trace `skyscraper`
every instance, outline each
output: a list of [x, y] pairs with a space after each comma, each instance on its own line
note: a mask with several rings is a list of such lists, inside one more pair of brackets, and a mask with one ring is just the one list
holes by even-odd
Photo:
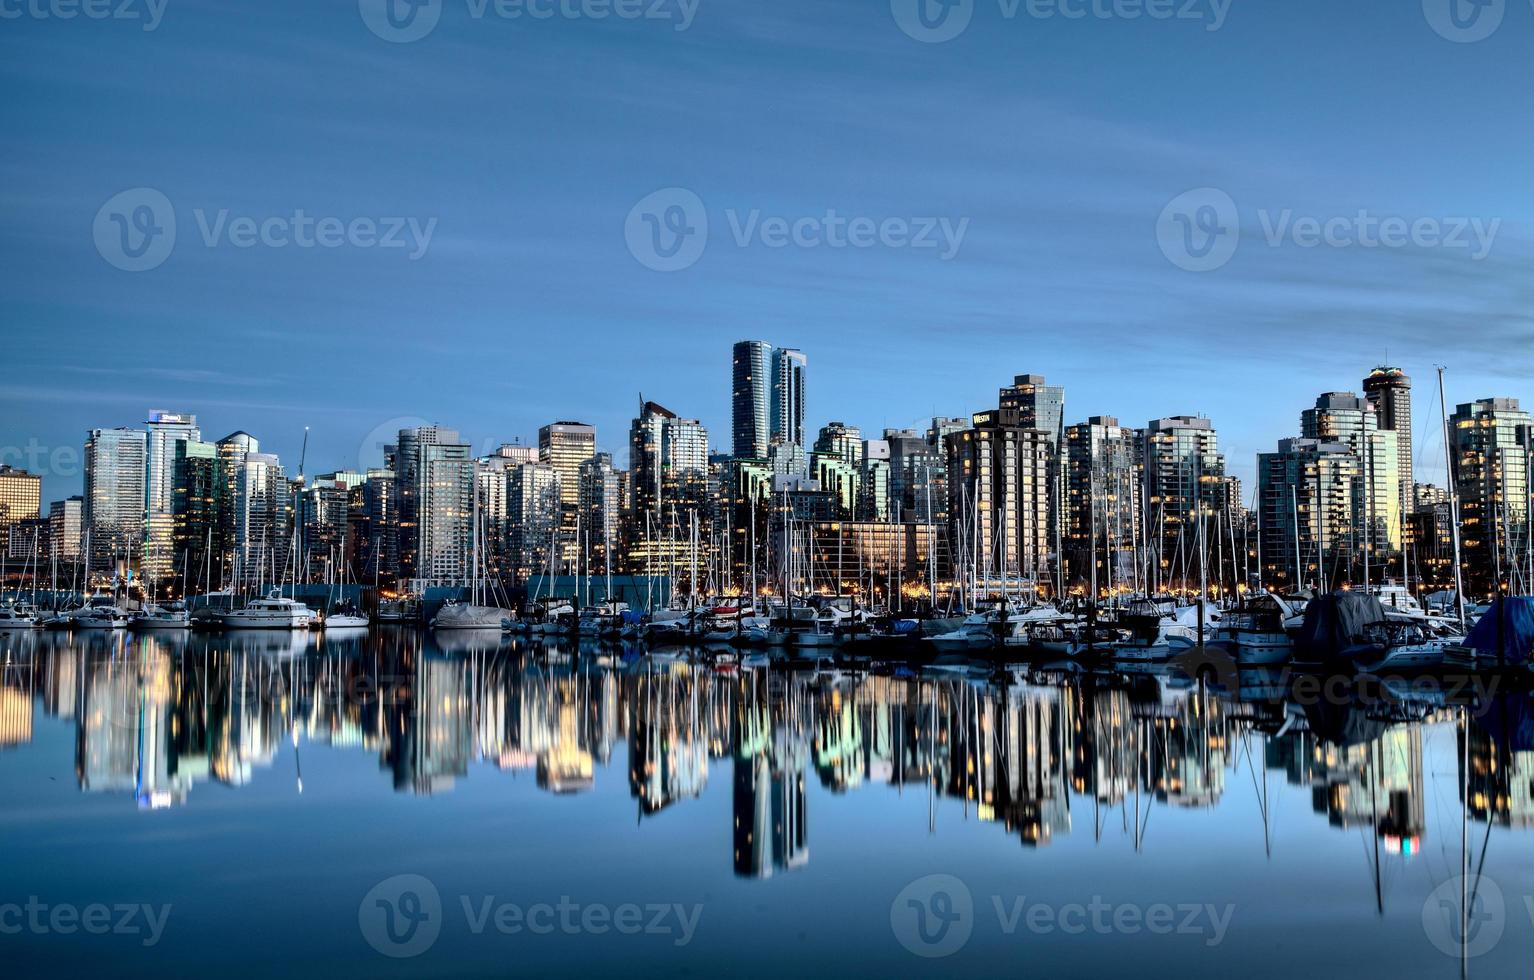
[[1362, 476], [1361, 459], [1352, 446], [1336, 439], [1301, 438], [1280, 439], [1276, 452], [1258, 454], [1258, 498], [1263, 584], [1270, 588], [1295, 589], [1308, 586], [1327, 590], [1344, 584], [1358, 560]]
[[711, 539], [712, 498], [709, 475], [708, 432], [699, 420], [682, 418], [655, 402], [645, 402], [630, 428], [630, 458], [634, 497], [633, 520], [628, 551], [630, 568], [650, 574], [660, 574], [661, 566], [656, 562], [665, 562], [674, 576], [677, 571], [677, 562], [685, 555], [691, 558], [690, 541], [695, 528], [699, 541], [706, 545]]
[[552, 466], [559, 475], [561, 502], [573, 508], [579, 504], [579, 477], [581, 464], [596, 454], [596, 431], [594, 426], [572, 421], [560, 421], [541, 427], [538, 436], [539, 461]]
[[1344, 443], [1359, 457], [1358, 499], [1353, 515], [1356, 522], [1355, 532], [1369, 545], [1371, 561], [1380, 562], [1386, 555], [1399, 549], [1400, 539], [1402, 495], [1398, 468], [1399, 458], [1397, 433], [1379, 428], [1377, 411], [1372, 403], [1349, 392], [1330, 392], [1319, 396], [1314, 407], [1303, 411], [1301, 417], [1301, 438]]
[[139, 428], [91, 429], [85, 447], [85, 501], [87, 532], [90, 540], [89, 571], [112, 570], [118, 561], [129, 562], [140, 554], [144, 538], [146, 432]]
[[49, 511], [50, 533], [50, 555], [62, 563], [77, 561], [81, 554], [84, 526], [84, 497], [74, 496], [63, 500], [51, 502]]
[[1460, 508], [1461, 542], [1467, 594], [1480, 596], [1505, 587], [1526, 558], [1529, 529], [1531, 444], [1534, 440], [1534, 421], [1514, 398], [1489, 398], [1459, 405], [1449, 419], [1451, 455]]
[[174, 503], [177, 451], [179, 446], [189, 441], [200, 442], [201, 436], [195, 415], [151, 410], [146, 421], [146, 469], [145, 532], [143, 574], [152, 582], [171, 575], [178, 566], [173, 538], [175, 534]]
[[472, 527], [476, 486], [475, 463], [457, 431], [436, 425], [401, 430], [391, 457], [395, 460], [398, 497], [400, 573], [418, 586], [443, 583], [462, 583], [473, 574], [470, 561], [473, 540]]
[[1396, 432], [1398, 459], [1397, 471], [1401, 485], [1402, 515], [1410, 513], [1414, 507], [1411, 497], [1414, 482], [1413, 459], [1414, 445], [1411, 403], [1411, 379], [1398, 367], [1381, 366], [1374, 368], [1362, 383], [1365, 396], [1376, 409], [1379, 429]]
[[1046, 431], [1022, 425], [1019, 411], [1016, 407], [975, 414], [972, 428], [949, 435], [947, 439], [947, 465], [955, 560], [960, 562], [959, 575], [987, 583], [1006, 582], [1015, 587], [1019, 580], [1048, 586], [1050, 549], [1049, 518], [1053, 448]]
[[1003, 409], [1015, 409], [1018, 413], [1019, 423], [1024, 427], [1042, 430], [1047, 434], [1052, 445], [1058, 448], [1063, 437], [1064, 425], [1064, 405], [1065, 395], [1063, 386], [1046, 385], [1044, 375], [1025, 374], [1015, 376], [1013, 385], [1000, 389], [999, 407]]
[[766, 459], [771, 435], [772, 374], [773, 370], [772, 345], [764, 341], [747, 340], [734, 343], [732, 355], [732, 453], [737, 458]]
[[[1156, 589], [1174, 585], [1189, 589], [1197, 584], [1199, 517], [1207, 522], [1219, 508], [1224, 496], [1225, 459], [1217, 450], [1217, 434], [1209, 419], [1189, 416], [1176, 416], [1151, 420], [1141, 432], [1141, 455], [1144, 483], [1144, 508], [1149, 546], [1154, 550], [1154, 567], [1159, 570], [1152, 584]], [[1212, 527], [1205, 526], [1206, 544], [1214, 542]]]
[[524, 582], [531, 576], [548, 573], [550, 561], [550, 550], [561, 513], [560, 477], [551, 464], [527, 462], [512, 467], [507, 473], [507, 555], [509, 568], [517, 580]]
[[768, 456], [769, 446], [775, 443], [787, 443], [802, 447], [805, 443], [805, 391], [806, 355], [797, 349], [777, 348], [765, 341], [749, 340], [735, 343], [732, 354], [732, 452], [738, 458], [764, 459]]
[[559, 489], [561, 505], [560, 526], [560, 556], [565, 570], [573, 570], [580, 554], [580, 544], [576, 536], [576, 528], [579, 520], [580, 478], [580, 467], [596, 454], [595, 427], [579, 422], [563, 421], [544, 426], [539, 431], [539, 461], [553, 467], [559, 478]]
[[778, 348], [773, 353], [771, 435], [772, 440], [803, 446], [805, 442], [805, 379], [807, 359], [804, 353], [796, 349]]
[[41, 477], [8, 465], [0, 465], [0, 553], [7, 547], [10, 527], [24, 520], [34, 519], [40, 517], [41, 487]]
[[175, 443], [173, 490], [171, 504], [173, 531], [172, 544], [175, 555], [182, 556], [178, 568], [184, 568], [189, 581], [184, 584], [189, 592], [195, 582], [207, 590], [219, 588], [222, 569], [215, 554], [209, 552], [216, 540], [219, 516], [220, 486], [219, 454], [217, 445], [193, 440], [180, 440]]
[[235, 555], [233, 581], [245, 589], [282, 582], [291, 566], [293, 501], [292, 486], [278, 457], [268, 453], [250, 452], [245, 454], [237, 474], [233, 510], [235, 521]]
[[1068, 581], [1077, 585], [1096, 583], [1099, 589], [1135, 582], [1139, 565], [1140, 479], [1137, 465], [1139, 433], [1110, 416], [1095, 416], [1065, 429], [1066, 502], [1064, 531]]

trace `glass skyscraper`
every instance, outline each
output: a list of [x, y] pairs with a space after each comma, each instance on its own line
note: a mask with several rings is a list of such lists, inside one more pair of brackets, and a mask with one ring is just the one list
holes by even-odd
[[139, 428], [90, 429], [85, 447], [85, 499], [87, 532], [90, 540], [89, 570], [111, 570], [119, 559], [127, 563], [138, 554], [144, 540], [145, 488], [147, 433]]
[[195, 415], [152, 410], [146, 422], [146, 521], [143, 563], [143, 575], [152, 582], [173, 574], [177, 566], [174, 541], [175, 531], [174, 502], [176, 481], [176, 464], [178, 447], [187, 442], [200, 442], [201, 436]]
[[736, 458], [766, 459], [772, 443], [789, 443], [805, 446], [805, 380], [807, 357], [801, 350], [787, 348], [777, 348], [765, 341], [746, 340], [734, 344], [732, 358], [732, 450]]

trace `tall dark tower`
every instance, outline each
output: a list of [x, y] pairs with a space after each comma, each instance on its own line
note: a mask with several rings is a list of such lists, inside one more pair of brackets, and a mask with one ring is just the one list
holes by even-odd
[[1398, 462], [1402, 501], [1402, 517], [1410, 512], [1413, 499], [1413, 450], [1414, 446], [1411, 409], [1411, 380], [1399, 367], [1380, 366], [1375, 368], [1363, 381], [1365, 396], [1376, 410], [1378, 427], [1397, 432]]

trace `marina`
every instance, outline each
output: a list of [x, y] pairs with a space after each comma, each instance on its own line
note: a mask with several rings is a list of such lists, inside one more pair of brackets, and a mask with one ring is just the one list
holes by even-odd
[[[768, 976], [809, 960], [834, 973], [948, 974], [969, 964], [1025, 960], [1046, 973], [1104, 973], [1130, 955], [1145, 969], [1195, 976], [1286, 976], [1308, 968], [1317, 944], [1338, 950], [1325, 968], [1369, 976], [1462, 976], [1456, 902], [1466, 874], [1478, 917], [1494, 893], [1497, 941], [1464, 961], [1470, 976], [1518, 976], [1534, 943], [1523, 900], [1533, 873], [1534, 691], [1510, 678], [1319, 677], [1276, 667], [1190, 674], [1167, 664], [1113, 667], [1028, 657], [812, 664], [774, 652], [722, 658], [694, 644], [650, 650], [639, 642], [384, 626], [347, 631], [29, 631], [0, 635], [7, 873], [17, 888], [56, 903], [107, 895], [170, 909], [155, 944], [113, 935], [63, 948], [44, 933], [7, 938], [7, 961], [24, 969], [64, 961], [125, 976], [187, 971], [218, 950], [251, 976], [282, 968], [301, 976], [376, 975], [452, 962], [544, 973], [580, 954], [656, 977], [675, 969], [649, 957], [678, 955], [694, 970]], [[660, 903], [699, 911], [691, 931], [623, 937], [557, 929], [542, 935], [473, 929], [472, 910], [491, 900], [516, 903]], [[359, 905], [375, 886], [405, 874], [423, 876], [439, 894], [444, 926], [430, 947], [406, 960], [359, 924]], [[938, 873], [959, 881], [971, 900], [972, 927], [962, 947], [934, 961], [890, 913], [905, 889]], [[1022, 926], [1012, 912], [1018, 901], [1066, 916], [1076, 907], [1203, 909], [1200, 925], [1160, 934], [1101, 923], [1068, 930], [1041, 913]]]

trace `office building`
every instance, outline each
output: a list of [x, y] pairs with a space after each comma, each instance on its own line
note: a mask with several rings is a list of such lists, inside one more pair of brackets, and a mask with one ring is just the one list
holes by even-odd
[[9, 529], [18, 522], [41, 517], [41, 477], [8, 465], [0, 465], [0, 552], [7, 547]]
[[195, 415], [157, 410], [151, 410], [146, 421], [145, 534], [142, 574], [152, 583], [172, 575], [179, 569], [174, 544], [175, 527], [174, 504], [177, 451], [180, 445], [189, 441], [200, 442], [201, 436]]
[[89, 542], [88, 570], [94, 572], [116, 572], [119, 568], [126, 570], [140, 554], [144, 539], [145, 485], [147, 433], [140, 428], [91, 429], [85, 447], [85, 515]]

